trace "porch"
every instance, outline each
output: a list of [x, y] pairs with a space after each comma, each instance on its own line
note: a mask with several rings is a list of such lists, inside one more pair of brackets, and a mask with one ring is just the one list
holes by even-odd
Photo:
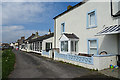
[[[104, 35], [108, 36], [109, 35], [116, 35], [117, 36], [116, 40], [117, 46], [116, 44], [117, 48], [117, 56], [116, 54], [117, 60], [117, 64], [120, 68], [120, 25], [112, 25], [114, 26], [110, 26], [106, 27], [102, 30], [96, 34], [96, 36], [100, 36]], [[111, 44], [111, 46], [112, 46], [112, 45]]]

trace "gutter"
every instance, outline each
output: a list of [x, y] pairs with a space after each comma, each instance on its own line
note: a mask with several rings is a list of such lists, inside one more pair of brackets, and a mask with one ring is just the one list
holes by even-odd
[[111, 15], [112, 17], [116, 17], [120, 16], [120, 14], [114, 15], [113, 14], [113, 9], [112, 0], [111, 1]]

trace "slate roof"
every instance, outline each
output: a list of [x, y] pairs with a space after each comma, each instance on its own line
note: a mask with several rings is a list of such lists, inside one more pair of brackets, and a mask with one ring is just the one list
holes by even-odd
[[120, 33], [120, 25], [115, 25], [113, 26], [106, 27], [101, 31], [96, 34], [98, 35], [107, 34], [111, 34]]
[[59, 17], [72, 10], [80, 6], [88, 1], [89, 0], [82, 0], [84, 1], [80, 2], [74, 6], [60, 14], [54, 17], [53, 19], [55, 19]]
[[70, 34], [66, 33], [63, 33], [67, 38], [72, 39], [79, 39], [74, 33]]
[[31, 40], [35, 35], [36, 34], [32, 34], [31, 36], [26, 39], [27, 40]]
[[10, 45], [8, 43], [4, 43], [0, 44], [3, 46]]
[[119, 16], [120, 16], [120, 11], [119, 11], [114, 15]]
[[54, 36], [54, 33], [49, 33], [51, 34], [41, 36], [37, 38], [33, 39], [32, 39], [28, 42], [32, 43], [30, 42], [42, 41], [46, 39], [50, 38]]

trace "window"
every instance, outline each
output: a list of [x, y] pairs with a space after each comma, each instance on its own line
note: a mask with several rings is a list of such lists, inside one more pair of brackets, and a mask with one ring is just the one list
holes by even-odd
[[71, 51], [73, 52], [77, 52], [78, 46], [78, 41], [71, 41]]
[[35, 42], [35, 51], [37, 51], [37, 42]]
[[61, 51], [64, 52], [68, 52], [68, 41], [61, 41]]
[[87, 28], [90, 28], [97, 27], [96, 20], [96, 11], [94, 11], [96, 10], [92, 11], [88, 13], [87, 14]]
[[73, 50], [75, 49], [73, 41], [71, 41], [71, 51], [75, 51]]
[[61, 33], [64, 32], [65, 32], [65, 23], [62, 23], [61, 26]]
[[48, 50], [52, 49], [52, 43], [46, 43], [46, 51], [50, 51]]
[[42, 42], [40, 42], [40, 52], [42, 49]]
[[30, 43], [30, 50], [32, 50], [32, 43]]
[[32, 50], [34, 50], [34, 43], [32, 43], [32, 47], [33, 45]]
[[98, 51], [97, 44], [97, 40], [88, 40], [88, 53], [91, 54], [97, 55]]

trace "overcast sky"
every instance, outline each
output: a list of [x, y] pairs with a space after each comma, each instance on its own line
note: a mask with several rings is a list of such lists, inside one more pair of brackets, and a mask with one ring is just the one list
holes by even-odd
[[66, 10], [68, 5], [72, 5], [72, 6], [78, 3], [79, 2], [3, 2], [2, 5], [2, 42], [8, 42], [8, 43], [17, 41], [21, 36], [25, 36], [26, 38], [30, 36], [31, 34], [36, 32], [37, 31], [38, 31], [40, 36], [41, 35], [47, 34], [49, 28], [53, 33], [54, 29], [54, 22], [53, 17], [54, 17], [59, 14]]

